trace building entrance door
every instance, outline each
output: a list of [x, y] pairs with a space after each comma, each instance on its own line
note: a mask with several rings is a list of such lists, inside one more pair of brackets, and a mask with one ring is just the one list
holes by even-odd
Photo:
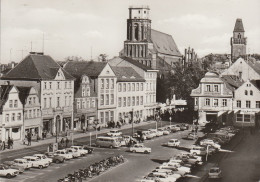
[[206, 116], [206, 120], [210, 122], [217, 123], [217, 114], [209, 113], [211, 114], [207, 113]]

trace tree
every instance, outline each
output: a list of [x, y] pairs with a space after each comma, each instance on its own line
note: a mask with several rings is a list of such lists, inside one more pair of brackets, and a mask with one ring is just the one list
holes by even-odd
[[65, 61], [86, 61], [80, 56], [69, 56], [65, 58]]
[[106, 54], [100, 54], [98, 58], [100, 60], [98, 61], [106, 62], [107, 60], [108, 55]]

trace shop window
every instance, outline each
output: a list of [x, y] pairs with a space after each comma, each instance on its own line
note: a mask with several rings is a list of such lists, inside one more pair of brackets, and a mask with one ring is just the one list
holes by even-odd
[[241, 114], [237, 114], [236, 121], [238, 122], [242, 122], [243, 120], [243, 115]]
[[246, 114], [244, 116], [244, 122], [250, 122], [250, 115]]
[[19, 132], [19, 128], [12, 128], [12, 132], [14, 133], [18, 133]]

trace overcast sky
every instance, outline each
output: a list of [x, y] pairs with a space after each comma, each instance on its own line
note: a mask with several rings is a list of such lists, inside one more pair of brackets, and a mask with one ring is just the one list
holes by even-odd
[[235, 24], [236, 18], [242, 18], [245, 30], [245, 34], [248, 39], [248, 47], [247, 51], [251, 53], [260, 53], [260, 0], [168, 0], [61, 0], [2, 0], [1, 9], [1, 58], [3, 63], [9, 62], [10, 60], [18, 62], [22, 60], [22, 50], [24, 58], [30, 52], [32, 43], [32, 50], [37, 52], [42, 51], [43, 33], [45, 38], [44, 45], [44, 52], [52, 57], [56, 60], [63, 60], [68, 56], [80, 56], [85, 59], [90, 59], [91, 55], [91, 47], [93, 47], [93, 58], [96, 58], [99, 54], [104, 53], [108, 54], [110, 58], [118, 55], [118, 53], [123, 47], [123, 42], [126, 38], [126, 20], [128, 17], [128, 7], [131, 5], [149, 5], [150, 9], [150, 17], [152, 21], [152, 28], [172, 35], [182, 54], [185, 48], [189, 46], [194, 48], [200, 57], [210, 53], [230, 53], [230, 40]]

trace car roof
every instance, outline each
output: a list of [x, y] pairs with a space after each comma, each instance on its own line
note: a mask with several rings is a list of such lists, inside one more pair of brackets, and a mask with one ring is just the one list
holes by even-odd
[[36, 159], [38, 158], [34, 156], [25, 156], [22, 158], [26, 158], [25, 159], [27, 158]]
[[22, 158], [18, 158], [13, 160], [22, 161], [27, 161], [27, 160]]

